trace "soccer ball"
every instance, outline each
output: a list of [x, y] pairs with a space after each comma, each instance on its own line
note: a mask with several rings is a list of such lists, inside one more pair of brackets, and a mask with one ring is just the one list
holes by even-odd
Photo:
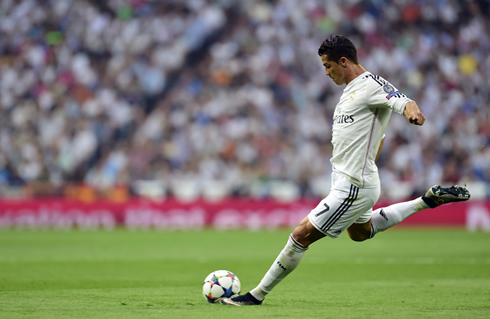
[[241, 290], [241, 286], [239, 278], [231, 272], [226, 270], [218, 270], [212, 272], [205, 278], [203, 286], [203, 294], [205, 298], [209, 303], [213, 303], [222, 298], [227, 298], [236, 295], [240, 294]]

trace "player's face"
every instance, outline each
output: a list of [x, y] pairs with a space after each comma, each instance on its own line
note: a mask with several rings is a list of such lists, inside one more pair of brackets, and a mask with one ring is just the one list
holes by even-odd
[[341, 85], [346, 83], [346, 79], [345, 75], [344, 70], [341, 65], [336, 62], [329, 60], [328, 59], [327, 55], [322, 55], [321, 57], [322, 63], [324, 66], [326, 75], [330, 77], [337, 85]]

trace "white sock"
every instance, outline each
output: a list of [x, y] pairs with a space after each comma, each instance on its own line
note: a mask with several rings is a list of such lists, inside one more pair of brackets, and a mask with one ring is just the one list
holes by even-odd
[[399, 203], [383, 208], [378, 209], [373, 212], [371, 219], [371, 239], [377, 233], [385, 230], [399, 223], [411, 215], [424, 209], [431, 208], [420, 198], [411, 201]]
[[298, 266], [307, 248], [299, 243], [290, 235], [287, 243], [257, 287], [250, 292], [256, 299], [263, 300], [267, 294], [271, 292], [273, 288]]

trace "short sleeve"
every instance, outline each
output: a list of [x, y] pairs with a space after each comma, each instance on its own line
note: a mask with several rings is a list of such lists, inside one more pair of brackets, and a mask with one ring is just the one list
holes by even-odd
[[402, 93], [397, 89], [392, 84], [378, 76], [370, 74], [369, 77], [366, 89], [366, 99], [367, 103], [370, 107], [379, 108], [389, 108], [402, 115], [405, 109], [405, 105], [412, 100]]

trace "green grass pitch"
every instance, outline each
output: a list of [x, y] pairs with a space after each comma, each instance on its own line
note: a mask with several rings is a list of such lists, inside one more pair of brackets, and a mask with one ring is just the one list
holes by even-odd
[[346, 233], [336, 240], [326, 238], [312, 245], [298, 268], [278, 286], [261, 307], [232, 307], [207, 303], [201, 293], [202, 280], [213, 270], [224, 269], [233, 271], [241, 280], [243, 293], [255, 287], [286, 242], [289, 230], [267, 231], [129, 231], [125, 230], [105, 231], [32, 231], [0, 230], [0, 318], [490, 318], [490, 233], [472, 233], [462, 230], [420, 230], [396, 228], [377, 235], [375, 239], [361, 243], [351, 242]]

